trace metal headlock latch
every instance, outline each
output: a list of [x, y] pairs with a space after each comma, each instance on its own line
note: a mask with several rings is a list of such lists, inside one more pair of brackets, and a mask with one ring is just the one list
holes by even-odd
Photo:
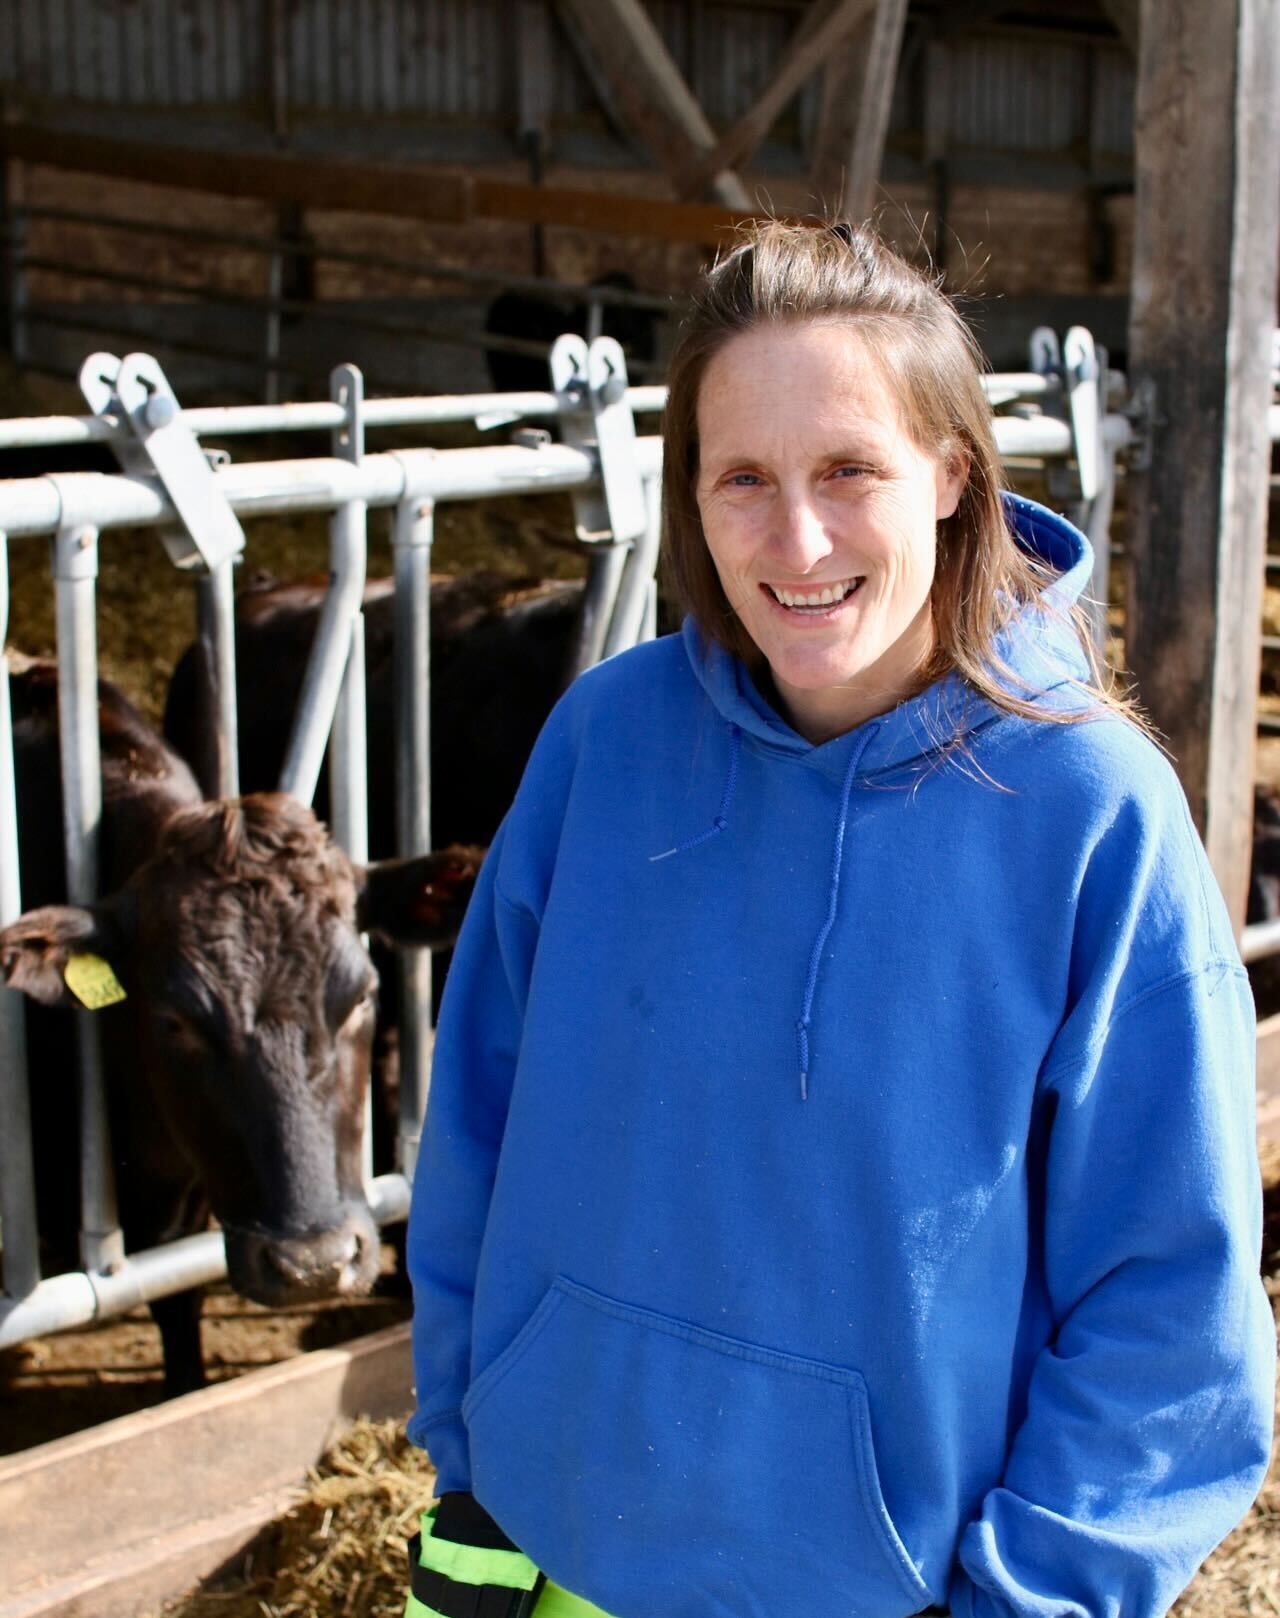
[[634, 420], [627, 397], [626, 361], [617, 340], [602, 336], [588, 342], [572, 332], [557, 339], [550, 356], [553, 385], [561, 403], [560, 428], [564, 442], [596, 456], [601, 486], [575, 490], [573, 497], [577, 538], [590, 547], [587, 582], [574, 673], [580, 672], [602, 659], [618, 639], [613, 627], [620, 594], [626, 594], [625, 580], [647, 528], [648, 509], [637, 457]]
[[241, 526], [215, 475], [210, 458], [184, 420], [180, 406], [158, 362], [147, 354], [129, 354], [122, 360], [107, 352], [91, 354], [81, 368], [79, 381], [84, 396], [93, 414], [114, 424], [110, 444], [126, 475], [157, 478], [177, 512], [183, 528], [163, 530], [162, 538], [171, 560], [181, 569], [213, 571], [223, 563], [243, 552], [245, 541]]
[[603, 495], [602, 522], [584, 521], [589, 501], [579, 508], [579, 537], [588, 542], [594, 539], [629, 546], [645, 531], [646, 505], [637, 458], [634, 418], [626, 400], [627, 381], [625, 359], [616, 339], [598, 336], [589, 345], [577, 334], [566, 334], [557, 339], [550, 356], [554, 391], [573, 406], [560, 417], [564, 440], [573, 446], [594, 449], [598, 455]]
[[1066, 468], [1049, 467], [1046, 480], [1053, 498], [1080, 501], [1087, 507], [1099, 497], [1102, 483], [1104, 395], [1106, 375], [1105, 355], [1098, 350], [1087, 328], [1071, 327], [1060, 349], [1056, 333], [1046, 326], [1034, 330], [1030, 342], [1030, 361], [1033, 370], [1058, 384], [1051, 399], [1051, 413], [1065, 420], [1070, 430], [1074, 473]]

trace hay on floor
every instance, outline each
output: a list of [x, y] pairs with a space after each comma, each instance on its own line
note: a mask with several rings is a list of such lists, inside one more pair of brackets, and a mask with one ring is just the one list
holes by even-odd
[[[401, 1422], [360, 1422], [329, 1450], [311, 1474], [294, 1508], [259, 1537], [231, 1571], [188, 1599], [166, 1609], [165, 1618], [402, 1618], [406, 1588], [406, 1541], [416, 1530], [418, 1514], [431, 1500], [435, 1476], [424, 1454], [405, 1441]], [[1176, 1618], [1280, 1618], [1280, 1480], [1274, 1460], [1268, 1480], [1247, 1517], [1207, 1561], [1172, 1611]], [[1271, 1148], [1263, 1170], [1269, 1186], [1263, 1269], [1273, 1306], [1280, 1313], [1280, 1148]]]

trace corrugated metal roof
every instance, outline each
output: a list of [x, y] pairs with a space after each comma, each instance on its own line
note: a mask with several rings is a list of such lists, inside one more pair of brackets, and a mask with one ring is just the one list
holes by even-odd
[[[272, 0], [0, 0], [0, 84], [45, 100], [129, 107], [231, 109], [262, 123], [270, 106]], [[282, 5], [289, 106], [304, 117], [335, 116], [365, 126], [404, 121], [483, 131], [513, 128], [518, 42], [512, 0], [288, 0]], [[950, 42], [946, 118], [950, 143], [969, 150], [1045, 154], [1086, 149], [1120, 155], [1132, 149], [1133, 68], [1125, 51], [1102, 42], [990, 31], [956, 35]], [[804, 9], [789, 0], [646, 0], [664, 39], [714, 127], [725, 129], [750, 105], [772, 76]], [[591, 84], [552, 10], [551, 115], [560, 130], [599, 126], [603, 117]], [[798, 98], [799, 128], [785, 116], [772, 141], [799, 143], [815, 122], [819, 85], [815, 76]], [[919, 124], [918, 80], [903, 75], [896, 88], [891, 127], [907, 131]]]
[[951, 44], [948, 63], [948, 132], [951, 141], [963, 147], [1044, 152], [1059, 151], [1087, 138], [1088, 46], [1080, 43], [984, 36], [956, 38]]

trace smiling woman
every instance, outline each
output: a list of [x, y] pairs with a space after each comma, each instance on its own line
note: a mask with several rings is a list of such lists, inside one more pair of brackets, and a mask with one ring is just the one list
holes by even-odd
[[700, 453], [696, 492], [704, 538], [725, 597], [769, 671], [784, 708], [799, 732], [815, 743], [840, 734], [911, 695], [934, 650], [929, 600], [934, 578], [937, 524], [955, 513], [966, 470], [915, 445], [872, 349], [853, 325], [819, 322], [795, 328], [775, 323], [741, 333], [723, 346], [708, 365], [697, 400]]
[[959, 1618], [1157, 1618], [1254, 1497], [1268, 1460], [1275, 1339], [1257, 1268], [1260, 1210], [1253, 1136], [1253, 1010], [1227, 918], [1172, 771], [1131, 710], [1100, 687], [1074, 616], [1092, 562], [1085, 537], [1045, 508], [1005, 495], [973, 347], [948, 301], [867, 231], [765, 223], [710, 271], [672, 356], [664, 451], [665, 564], [688, 613], [681, 633], [620, 655], [577, 680], [549, 720], [479, 879], [444, 996], [410, 1228], [418, 1405], [408, 1431], [435, 1459], [442, 1499], [419, 1541], [409, 1615], [473, 1611], [479, 1583], [495, 1613], [609, 1612], [625, 1618], [899, 1618], [944, 1606]]

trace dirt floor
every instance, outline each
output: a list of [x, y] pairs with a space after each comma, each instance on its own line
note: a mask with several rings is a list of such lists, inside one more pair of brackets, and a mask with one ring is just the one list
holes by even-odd
[[[0, 1350], [0, 1455], [13, 1453], [161, 1402], [163, 1396], [161, 1338], [145, 1306], [91, 1328], [54, 1334]], [[224, 1285], [208, 1289], [203, 1309], [201, 1332], [208, 1381], [218, 1383], [314, 1349], [327, 1348], [407, 1319], [411, 1310], [406, 1290], [394, 1276], [391, 1244], [384, 1244], [382, 1275], [372, 1296], [270, 1310], [235, 1295]]]

